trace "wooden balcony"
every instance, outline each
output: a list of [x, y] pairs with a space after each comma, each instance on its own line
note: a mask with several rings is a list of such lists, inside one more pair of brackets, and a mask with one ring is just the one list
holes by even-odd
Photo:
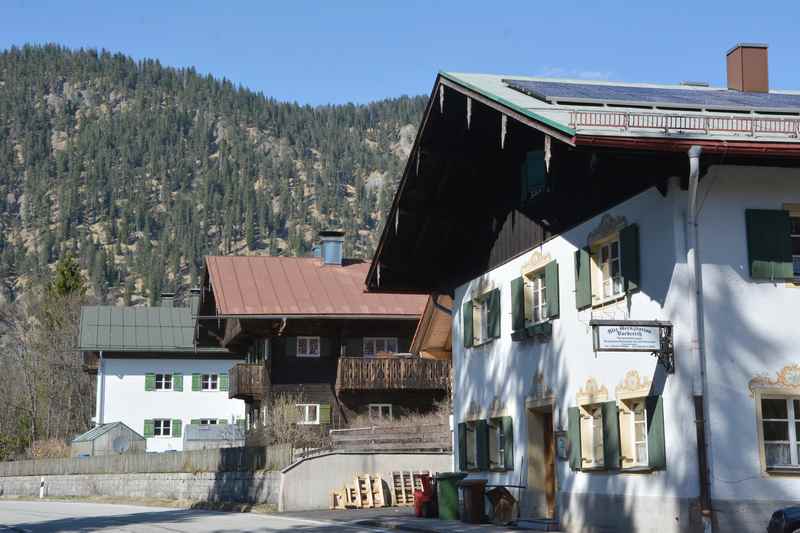
[[266, 369], [264, 364], [239, 363], [231, 368], [229, 374], [229, 398], [245, 400], [246, 402], [261, 401], [264, 397], [268, 378]]
[[362, 390], [449, 390], [450, 383], [451, 364], [449, 360], [438, 360], [415, 357], [339, 357], [336, 386], [337, 391], [349, 390], [353, 391]]

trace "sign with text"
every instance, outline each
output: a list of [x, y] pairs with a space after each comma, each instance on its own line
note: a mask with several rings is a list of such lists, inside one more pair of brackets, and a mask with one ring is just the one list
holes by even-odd
[[614, 324], [599, 324], [593, 325], [594, 331], [594, 351], [636, 351], [653, 352], [661, 350], [661, 325]]

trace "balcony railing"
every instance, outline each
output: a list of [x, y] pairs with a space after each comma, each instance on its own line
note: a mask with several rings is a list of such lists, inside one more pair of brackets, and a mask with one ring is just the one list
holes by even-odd
[[264, 364], [239, 363], [232, 367], [229, 373], [229, 398], [241, 399], [247, 401], [259, 401], [263, 399], [267, 382], [267, 373]]
[[341, 357], [338, 362], [336, 391], [349, 390], [448, 390], [450, 385], [451, 362], [447, 360], [437, 360], [414, 357]]

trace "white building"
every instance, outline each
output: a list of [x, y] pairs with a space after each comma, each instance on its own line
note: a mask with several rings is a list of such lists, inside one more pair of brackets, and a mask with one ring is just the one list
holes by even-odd
[[[800, 502], [800, 329], [795, 324], [800, 302], [800, 126], [800, 93], [770, 93], [758, 77], [766, 74], [766, 49], [748, 44], [729, 52], [729, 89], [576, 82], [480, 75], [441, 74], [401, 186], [367, 281], [370, 290], [452, 293], [453, 301], [454, 418], [458, 426], [457, 464], [473, 476], [514, 488], [523, 516], [574, 531], [763, 531], [773, 510]], [[655, 338], [664, 355], [673, 347], [674, 359], [659, 360], [648, 352], [595, 351], [594, 334], [610, 335], [608, 342], [622, 342], [624, 332], [647, 337], [653, 324], [671, 324], [672, 338]], [[624, 326], [612, 332], [597, 323]]]
[[218, 348], [197, 346], [195, 340], [195, 322], [190, 307], [171, 307], [171, 298], [162, 296], [162, 307], [136, 307], [86, 306], [82, 308], [80, 328], [80, 349], [89, 363], [88, 370], [97, 373], [96, 424], [122, 422], [146, 437], [148, 453], [183, 449], [183, 435], [188, 424], [205, 425], [232, 424], [244, 420], [244, 401], [229, 398], [229, 369], [243, 360], [242, 356]]

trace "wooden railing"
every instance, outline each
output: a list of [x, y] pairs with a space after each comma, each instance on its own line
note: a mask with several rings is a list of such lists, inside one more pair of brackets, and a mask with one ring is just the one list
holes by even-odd
[[338, 365], [336, 387], [337, 391], [346, 390], [449, 390], [451, 367], [450, 360], [441, 360], [425, 359], [417, 357], [340, 357]]
[[347, 451], [412, 451], [445, 452], [452, 451], [452, 436], [448, 424], [435, 424], [431, 425], [387, 426], [378, 426], [354, 429], [334, 430], [330, 431], [331, 445], [334, 450]]
[[267, 383], [267, 372], [263, 363], [254, 364], [248, 363], [239, 363], [232, 367], [229, 373], [229, 398], [241, 399], [247, 401], [260, 401], [264, 396]]

